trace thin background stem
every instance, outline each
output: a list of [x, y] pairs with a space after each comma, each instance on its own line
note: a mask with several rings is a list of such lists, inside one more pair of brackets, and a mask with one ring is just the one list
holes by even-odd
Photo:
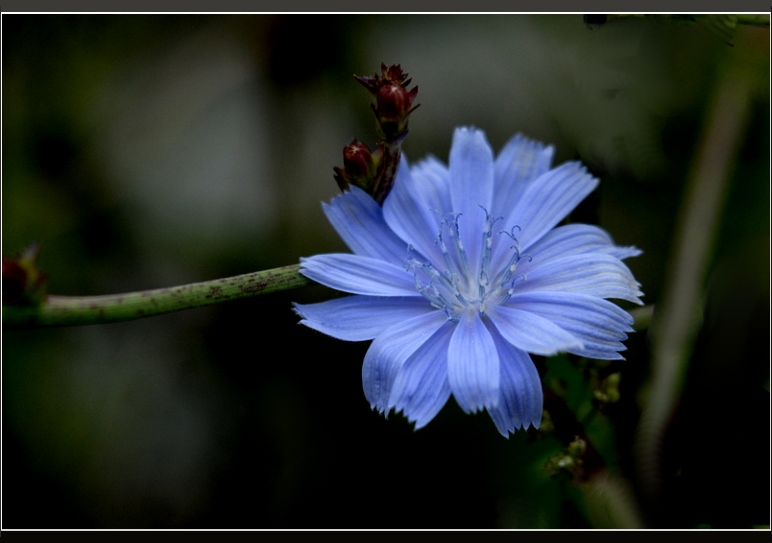
[[638, 476], [641, 487], [648, 499], [656, 499], [662, 487], [661, 448], [664, 431], [683, 385], [683, 379], [701, 320], [704, 286], [732, 168], [749, 117], [751, 84], [735, 58], [721, 69], [697, 155], [692, 168], [682, 206], [664, 294], [654, 313], [650, 329], [652, 344], [652, 375], [636, 436], [635, 450]]

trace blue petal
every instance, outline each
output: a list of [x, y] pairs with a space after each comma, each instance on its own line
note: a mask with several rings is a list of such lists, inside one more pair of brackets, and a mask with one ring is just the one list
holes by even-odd
[[571, 255], [587, 253], [595, 253], [608, 254], [620, 259], [640, 255], [641, 251], [634, 247], [622, 247], [614, 245], [610, 235], [604, 230], [596, 226], [581, 224], [569, 224], [551, 230], [529, 248], [528, 253], [533, 259], [530, 263], [524, 261], [520, 268], [525, 271], [531, 266], [541, 266], [548, 262]]
[[464, 312], [461, 317], [451, 338], [448, 356], [448, 378], [453, 395], [461, 408], [467, 413], [495, 406], [499, 399], [499, 385], [500, 375], [498, 355], [490, 333], [481, 319], [478, 313]]
[[439, 328], [448, 321], [444, 313], [440, 311], [435, 311], [400, 322], [390, 327], [377, 336], [366, 353], [362, 370], [363, 386], [365, 395], [371, 406], [381, 412], [387, 411], [394, 380], [400, 370], [410, 356], [432, 337]]
[[571, 353], [598, 359], [623, 359], [619, 352], [627, 348], [620, 342], [627, 339], [627, 332], [631, 332], [633, 319], [629, 313], [607, 300], [587, 295], [565, 292], [552, 292], [545, 291], [512, 295], [508, 304], [543, 317], [570, 333], [582, 341], [583, 347], [579, 349], [566, 349]]
[[350, 341], [361, 341], [373, 339], [385, 329], [398, 323], [429, 312], [436, 311], [423, 297], [391, 297], [385, 298], [370, 296], [354, 295], [308, 305], [294, 304], [295, 311], [303, 318], [300, 323], [335, 338]]
[[450, 339], [455, 327], [453, 323], [448, 321], [408, 359], [399, 371], [393, 384], [387, 409], [394, 408], [397, 412], [402, 411], [409, 421], [415, 422], [415, 429], [423, 427], [431, 421], [446, 403], [451, 393], [448, 377], [448, 355]]
[[490, 211], [493, 216], [498, 216], [507, 214], [521, 198], [525, 189], [532, 180], [549, 171], [554, 153], [554, 147], [545, 145], [518, 134], [507, 142], [495, 160], [495, 186], [494, 190], [495, 198]]
[[604, 254], [591, 253], [569, 256], [539, 266], [536, 258], [530, 263], [517, 270], [524, 273], [526, 280], [516, 283], [515, 293], [538, 291], [542, 290], [572, 292], [605, 298], [614, 298], [627, 300], [642, 305], [639, 297], [643, 294], [629, 269], [616, 257]]
[[499, 354], [501, 373], [500, 383], [501, 397], [497, 406], [487, 410], [500, 433], [506, 438], [509, 433], [521, 428], [526, 428], [531, 425], [539, 429], [543, 410], [543, 391], [540, 377], [531, 359], [527, 353], [511, 345], [493, 330], [492, 335]]
[[328, 287], [345, 292], [374, 296], [420, 296], [415, 287], [415, 280], [413, 275], [402, 268], [391, 263], [363, 256], [348, 254], [324, 254], [300, 259], [302, 267], [299, 273], [313, 280]]
[[[518, 201], [501, 224], [507, 230], [517, 226], [521, 229], [516, 235], [523, 252], [555, 226], [564, 218], [591, 192], [598, 186], [598, 180], [586, 172], [584, 166], [577, 162], [569, 162], [549, 171], [530, 183]], [[508, 249], [509, 243], [499, 243], [499, 248]], [[494, 262], [499, 262], [497, 257]]]
[[609, 254], [621, 260], [632, 257], [636, 257], [644, 253], [642, 250], [634, 246], [615, 246], [609, 250]]
[[582, 343], [579, 339], [547, 319], [533, 313], [509, 306], [492, 305], [487, 309], [486, 313], [504, 339], [519, 349], [532, 353], [547, 356], [582, 347]]
[[384, 219], [391, 229], [403, 240], [434, 264], [443, 262], [442, 253], [434, 242], [440, 230], [440, 222], [444, 211], [443, 202], [449, 201], [448, 188], [437, 176], [425, 175], [413, 175], [405, 157], [403, 156], [395, 178], [394, 185], [384, 203], [383, 208]]
[[[493, 200], [494, 180], [494, 170], [493, 153], [482, 131], [470, 128], [457, 128], [454, 134], [449, 160], [450, 182], [450, 193], [453, 212], [463, 214], [458, 222], [460, 234], [470, 265], [478, 266], [482, 248], [482, 234], [487, 214], [491, 209]], [[470, 270], [476, 276], [478, 270]]]
[[404, 260], [407, 254], [407, 244], [397, 236], [385, 222], [382, 209], [369, 195], [359, 188], [351, 186], [349, 190], [336, 197], [329, 204], [323, 204], [324, 211], [328, 219], [343, 240], [355, 254], [396, 262], [400, 262]]
[[447, 166], [435, 157], [430, 155], [412, 166], [411, 173], [418, 184], [434, 187], [433, 191], [426, 193], [427, 203], [430, 207], [443, 213], [447, 213], [451, 211], [449, 187], [450, 183], [450, 174]]

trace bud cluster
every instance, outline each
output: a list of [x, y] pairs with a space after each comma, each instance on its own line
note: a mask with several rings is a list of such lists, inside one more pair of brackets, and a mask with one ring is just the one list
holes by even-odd
[[419, 89], [406, 90], [411, 81], [398, 65], [387, 66], [382, 63], [380, 76], [376, 73], [373, 77], [355, 76], [356, 80], [370, 92], [376, 102], [371, 106], [376, 118], [377, 129], [380, 139], [376, 149], [372, 152], [364, 143], [354, 140], [344, 148], [344, 168], [334, 167], [335, 177], [341, 190], [345, 190], [351, 185], [357, 186], [372, 196], [381, 205], [392, 187], [401, 154], [401, 143], [408, 132], [408, 117], [418, 106], [413, 104]]

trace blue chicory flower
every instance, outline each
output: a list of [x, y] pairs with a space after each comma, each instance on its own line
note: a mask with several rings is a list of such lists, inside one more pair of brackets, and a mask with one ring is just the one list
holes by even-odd
[[640, 254], [636, 247], [617, 247], [602, 228], [581, 224], [558, 225], [599, 183], [578, 161], [551, 168], [554, 148], [517, 135], [508, 142], [496, 159], [482, 131], [471, 128], [456, 129], [447, 167], [433, 156], [411, 167], [403, 157], [391, 192], [381, 206], [356, 186], [324, 205], [326, 216], [354, 254], [324, 254], [301, 259], [301, 273], [316, 282], [354, 295], [295, 307], [302, 324], [339, 339], [352, 341], [373, 340], [362, 365], [364, 392], [372, 407], [382, 413], [401, 412], [419, 429], [432, 420], [452, 395], [465, 413], [487, 409], [501, 435], [541, 423], [543, 397], [540, 377], [528, 353], [548, 356], [562, 351], [599, 359], [619, 359], [633, 320], [630, 314], [605, 298], [617, 298], [641, 304], [639, 285], [622, 259]]

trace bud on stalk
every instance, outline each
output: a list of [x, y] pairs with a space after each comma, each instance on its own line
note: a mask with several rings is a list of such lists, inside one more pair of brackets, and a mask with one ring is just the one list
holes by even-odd
[[378, 134], [380, 138], [377, 148], [372, 153], [366, 145], [356, 140], [344, 148], [344, 168], [334, 167], [335, 178], [341, 190], [345, 190], [351, 185], [355, 185], [369, 194], [381, 205], [392, 187], [401, 155], [401, 144], [408, 132], [408, 117], [418, 106], [413, 104], [418, 92], [417, 86], [410, 90], [406, 88], [411, 81], [398, 65], [387, 66], [382, 63], [380, 77], [377, 73], [372, 77], [354, 76], [371, 94], [376, 102], [371, 106], [376, 118]]
[[392, 146], [399, 143], [408, 134], [408, 117], [418, 106], [413, 107], [413, 102], [417, 96], [418, 86], [409, 91], [406, 88], [412, 80], [407, 78], [407, 74], [403, 73], [399, 65], [387, 66], [381, 63], [382, 77], [376, 74], [372, 77], [355, 77], [371, 94], [375, 99], [375, 103], [371, 106], [376, 117], [378, 133], [384, 142]]
[[40, 305], [46, 300], [46, 286], [47, 278], [45, 274], [41, 272], [36, 263], [41, 244], [33, 243], [14, 258], [3, 258], [2, 277], [2, 305]]

